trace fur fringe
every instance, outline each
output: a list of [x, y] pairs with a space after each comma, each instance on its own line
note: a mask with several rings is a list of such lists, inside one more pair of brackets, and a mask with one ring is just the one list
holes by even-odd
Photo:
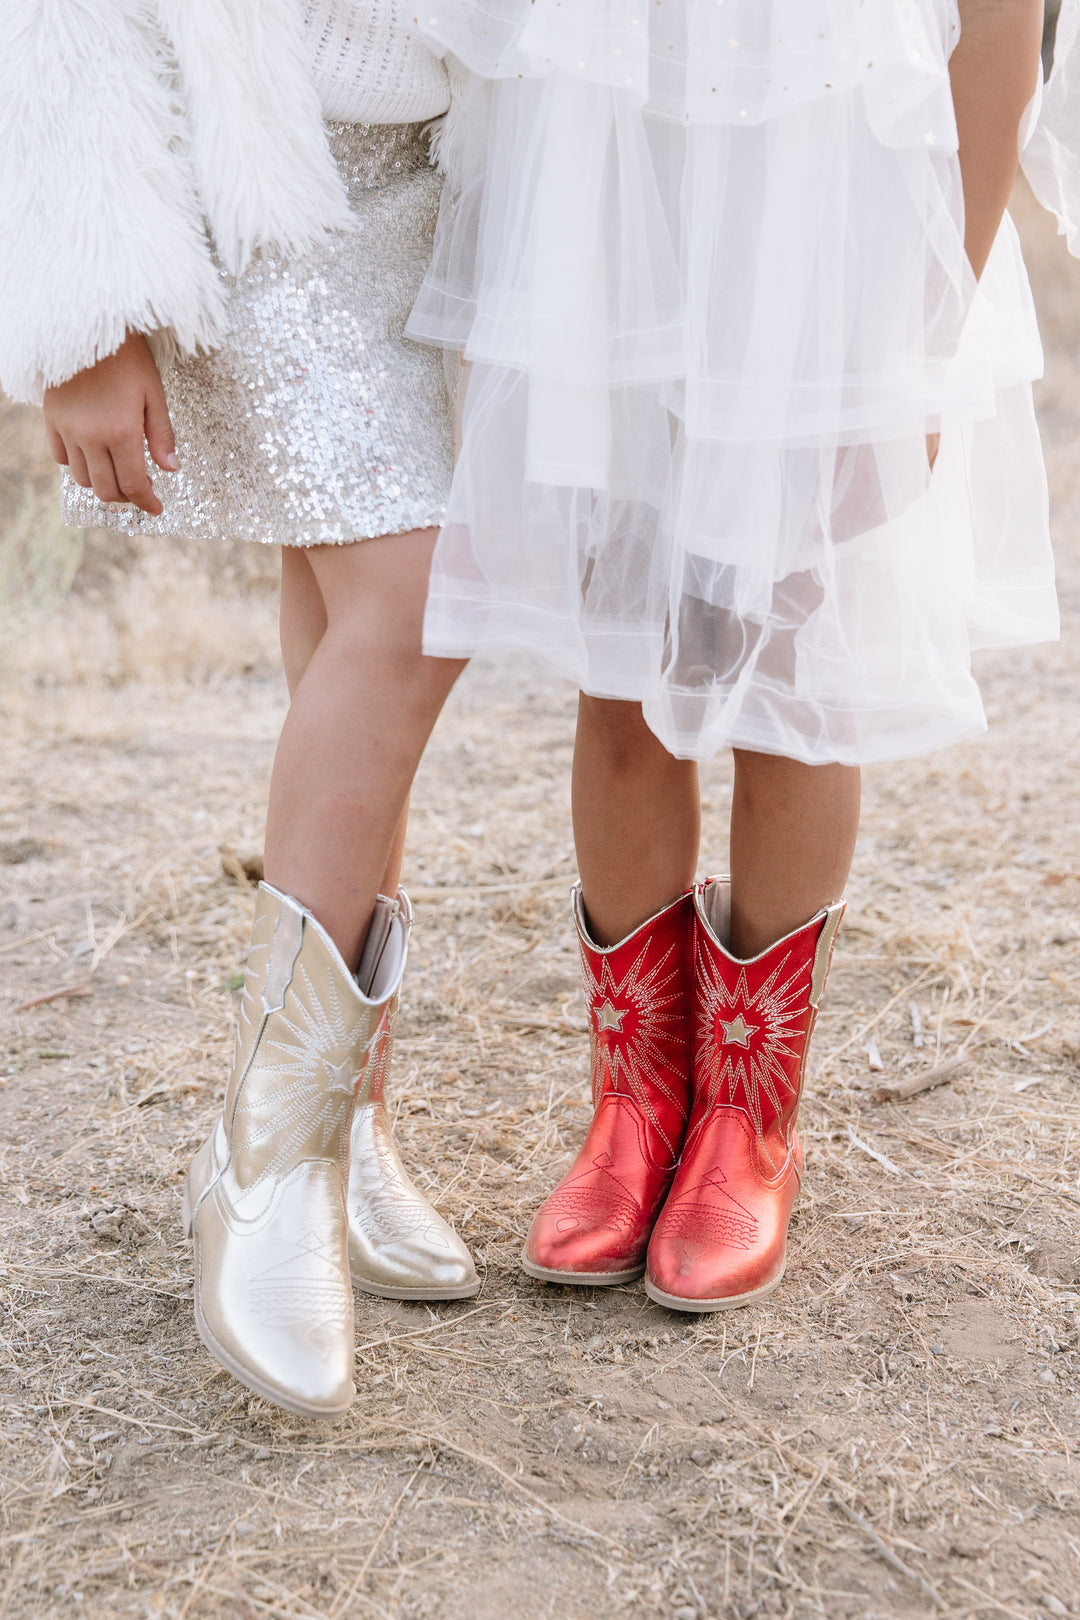
[[450, 86], [451, 98], [449, 110], [440, 117], [431, 121], [427, 128], [431, 164], [452, 185], [461, 178], [461, 144], [463, 132], [460, 104], [469, 84], [468, 70], [453, 56], [447, 55], [444, 59]]
[[287, 255], [305, 252], [331, 228], [348, 226], [351, 218], [346, 196], [327, 143], [318, 96], [310, 75], [299, 0], [158, 0], [162, 22], [177, 51], [180, 87], [191, 133], [190, 160], [219, 257], [229, 272], [238, 273], [257, 249], [272, 247]]
[[116, 350], [128, 330], [173, 329], [180, 345], [190, 351], [215, 343], [223, 326], [224, 298], [211, 258], [191, 167], [178, 140], [178, 112], [168, 88], [169, 56], [149, 0], [7, 0], [0, 57], [0, 319], [0, 380], [13, 398], [39, 403], [44, 390]]
[[317, 95], [309, 74], [299, 0], [6, 0], [0, 45], [0, 384], [14, 398], [38, 404], [45, 390], [113, 352], [132, 328], [152, 335], [156, 353], [195, 352], [219, 342], [225, 322], [225, 291], [212, 255], [208, 226], [221, 264], [235, 273], [262, 247], [297, 254], [352, 217], [328, 146]]

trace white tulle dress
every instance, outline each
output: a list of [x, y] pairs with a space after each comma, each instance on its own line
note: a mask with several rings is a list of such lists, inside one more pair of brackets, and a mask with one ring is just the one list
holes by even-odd
[[[1006, 219], [978, 289], [963, 250], [963, 207], [947, 61], [960, 31], [954, 0], [427, 0], [422, 31], [467, 70], [443, 145], [450, 178], [432, 268], [408, 328], [412, 336], [459, 350], [472, 362], [450, 518], [437, 548], [424, 636], [429, 653], [459, 656], [493, 648], [529, 648], [594, 695], [642, 701], [649, 725], [675, 755], [700, 758], [732, 745], [816, 762], [867, 762], [925, 751], [986, 727], [970, 652], [1055, 638], [1057, 627], [1045, 480], [1029, 385], [1042, 371], [1039, 337], [1016, 232]], [[931, 476], [926, 435], [941, 431], [940, 453]]]
[[1063, 0], [1057, 24], [1053, 66], [1036, 129], [1024, 152], [1024, 170], [1037, 196], [1057, 217], [1061, 234], [1066, 236], [1070, 253], [1080, 258], [1080, 0]]

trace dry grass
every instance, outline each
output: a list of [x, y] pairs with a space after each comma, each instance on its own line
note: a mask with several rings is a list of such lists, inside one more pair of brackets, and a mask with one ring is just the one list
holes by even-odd
[[277, 550], [241, 544], [212, 556], [203, 544], [173, 543], [165, 547], [149, 539], [67, 529], [60, 519], [56, 495], [56, 470], [47, 453], [39, 415], [5, 406], [0, 395], [0, 669], [9, 708], [26, 691], [54, 688], [61, 691], [136, 683], [210, 686], [232, 675], [269, 674], [277, 663], [276, 602]]
[[[1077, 1079], [1080, 968], [1076, 609], [1080, 595], [1080, 278], [1021, 198], [1052, 358], [1041, 400], [1053, 475], [1068, 638], [1064, 646], [982, 660], [991, 737], [928, 761], [869, 772], [864, 830], [804, 1120], [810, 1171], [785, 1288], [767, 1307], [692, 1321], [665, 1314], [636, 1288], [587, 1292], [535, 1286], [516, 1266], [525, 1223], [587, 1121], [584, 1037], [565, 900], [572, 860], [567, 791], [573, 695], [534, 670], [476, 667], [453, 698], [418, 783], [408, 876], [420, 912], [394, 1087], [403, 1152], [476, 1250], [486, 1281], [479, 1301], [431, 1309], [359, 1300], [357, 1405], [327, 1429], [302, 1424], [238, 1389], [202, 1352], [191, 1325], [189, 1259], [177, 1227], [178, 1182], [220, 1091], [252, 896], [222, 874], [219, 847], [258, 848], [268, 767], [283, 705], [266, 589], [186, 559], [179, 592], [166, 589], [164, 552], [91, 553], [71, 596], [10, 651], [0, 812], [4, 1203], [0, 1207], [4, 1328], [0, 1612], [15, 1617], [417, 1617], [584, 1620], [584, 1616], [1046, 1616], [1080, 1612], [1080, 1284]], [[907, 1102], [876, 1104], [874, 1090], [966, 1050], [973, 1065]], [[722, 866], [730, 776], [720, 761], [706, 779], [709, 862]], [[92, 992], [12, 1011], [33, 996], [88, 983]]]

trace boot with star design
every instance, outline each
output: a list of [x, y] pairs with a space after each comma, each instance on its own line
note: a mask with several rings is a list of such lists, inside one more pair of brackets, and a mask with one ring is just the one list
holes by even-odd
[[695, 890], [695, 1098], [679, 1168], [650, 1242], [645, 1287], [652, 1300], [679, 1311], [704, 1312], [750, 1304], [775, 1290], [784, 1275], [788, 1224], [801, 1181], [803, 1160], [796, 1120], [809, 1046], [844, 906], [842, 902], [824, 909], [802, 927], [750, 960], [736, 959], [729, 951], [730, 886], [727, 879], [711, 879]]
[[523, 1270], [539, 1280], [596, 1286], [620, 1284], [642, 1276], [650, 1232], [675, 1173], [690, 1106], [692, 1079], [693, 910], [690, 893], [678, 899], [613, 947], [599, 948], [590, 937], [579, 885], [573, 895], [590, 1031], [594, 1115], [587, 1136], [568, 1174], [533, 1217], [522, 1258]]
[[363, 996], [330, 938], [308, 911], [264, 882], [259, 889], [238, 1024], [233, 1066], [221, 1115], [210, 1137], [194, 1157], [185, 1182], [183, 1220], [194, 1242], [196, 1326], [213, 1358], [248, 1388], [290, 1411], [309, 1417], [331, 1417], [345, 1411], [353, 1398], [354, 1316], [347, 1243], [345, 1176], [354, 1075], [382, 1010]]
[[184, 1228], [194, 1240], [196, 1325], [209, 1354], [248, 1388], [290, 1411], [309, 1417], [332, 1417], [348, 1409], [354, 1394], [354, 1282], [369, 1291], [400, 1298], [461, 1297], [479, 1288], [468, 1252], [407, 1178], [392, 1143], [382, 1093], [411, 919], [407, 895], [379, 899], [358, 974], [351, 974], [326, 931], [302, 905], [264, 883], [260, 885], [239, 1019], [233, 1068], [221, 1117], [187, 1172], [183, 1205]]

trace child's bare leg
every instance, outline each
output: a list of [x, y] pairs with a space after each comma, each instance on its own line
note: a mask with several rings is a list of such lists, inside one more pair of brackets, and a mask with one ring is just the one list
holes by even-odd
[[[265, 864], [268, 882], [306, 905], [327, 929], [350, 965], [357, 961], [377, 894], [396, 879], [410, 786], [430, 731], [463, 663], [422, 656], [421, 629], [435, 530], [426, 530], [348, 545], [311, 548], [304, 557], [322, 597], [327, 622], [295, 685], [275, 761], [268, 814]], [[301, 567], [288, 563], [289, 589], [302, 593], [283, 613], [283, 635], [297, 638], [285, 659], [303, 662], [303, 630], [316, 622]]]
[[281, 547], [281, 589], [279, 619], [279, 636], [285, 675], [290, 697], [294, 696], [301, 679], [327, 628], [327, 616], [322, 594], [306, 548], [296, 547]]
[[859, 821], [861, 779], [859, 769], [835, 764], [810, 766], [782, 757], [734, 750], [735, 775], [730, 838], [732, 893], [732, 954], [743, 958], [757, 954], [842, 896], [853, 856]]
[[639, 704], [580, 695], [573, 769], [572, 798], [576, 851], [591, 936], [599, 946], [615, 944], [690, 888], [695, 878], [701, 826], [697, 764], [673, 758], [647, 727]]
[[[638, 705], [581, 696], [573, 781], [574, 828], [584, 899], [595, 942], [612, 945], [686, 890], [695, 879], [699, 836], [699, 803], [696, 765], [672, 758], [647, 727]], [[732, 952], [740, 957], [756, 954], [842, 895], [853, 855], [860, 805], [860, 772], [840, 765], [808, 766], [784, 758], [736, 750], [731, 832]]]
[[[327, 628], [326, 608], [316, 575], [305, 548], [283, 546], [279, 630], [284, 669], [290, 697], [294, 695], [305, 671]], [[408, 822], [408, 796], [406, 799], [380, 885], [381, 894], [393, 896], [399, 884]]]

